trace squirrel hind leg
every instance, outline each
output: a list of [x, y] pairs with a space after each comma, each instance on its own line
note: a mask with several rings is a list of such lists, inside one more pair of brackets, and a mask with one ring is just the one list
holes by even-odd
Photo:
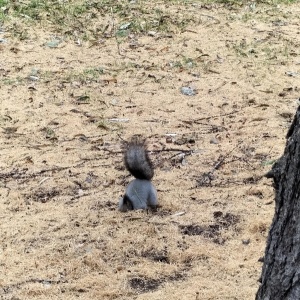
[[157, 212], [158, 211], [158, 207], [160, 206], [157, 205], [148, 205], [147, 209], [147, 213], [152, 212]]
[[120, 199], [119, 206], [119, 210], [122, 212], [124, 212], [135, 209], [133, 207], [133, 206], [132, 202], [129, 197], [125, 194], [123, 198]]

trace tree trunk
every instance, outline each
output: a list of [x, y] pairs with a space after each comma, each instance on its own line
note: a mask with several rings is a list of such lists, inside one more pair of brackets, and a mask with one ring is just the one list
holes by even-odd
[[262, 270], [261, 284], [256, 295], [256, 300], [300, 300], [300, 106], [299, 106], [291, 126], [287, 135], [287, 142], [283, 156], [275, 163], [271, 170], [266, 176], [269, 178], [273, 178], [275, 191], [275, 214], [270, 229], [265, 253], [264, 264]]

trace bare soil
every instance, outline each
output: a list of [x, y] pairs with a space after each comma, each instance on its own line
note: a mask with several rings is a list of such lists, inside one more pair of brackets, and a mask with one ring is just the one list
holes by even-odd
[[[27, 25], [27, 39], [21, 39], [13, 34], [19, 23], [3, 25], [0, 37], [5, 40], [0, 45], [0, 132], [1, 145], [0, 170], [0, 298], [5, 299], [188, 299], [197, 300], [254, 299], [260, 275], [266, 239], [274, 208], [274, 195], [271, 181], [263, 177], [283, 151], [286, 133], [298, 103], [300, 67], [299, 3], [287, 6], [245, 5], [231, 9], [218, 5], [165, 5], [164, 9], [175, 17], [186, 14], [198, 21], [181, 30], [131, 34], [120, 41], [111, 34], [93, 42], [63, 38], [57, 41], [57, 35], [51, 25]], [[117, 204], [131, 178], [123, 166], [121, 144], [135, 134], [141, 134], [147, 139], [151, 157], [156, 167], [153, 182], [158, 190], [160, 207], [157, 212], [135, 211], [121, 214], [117, 209]], [[190, 87], [195, 95], [183, 95], [181, 87]], [[106, 23], [113, 26], [108, 15]]]

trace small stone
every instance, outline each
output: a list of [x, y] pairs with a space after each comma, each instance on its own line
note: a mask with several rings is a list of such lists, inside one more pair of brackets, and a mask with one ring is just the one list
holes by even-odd
[[153, 31], [149, 31], [148, 34], [148, 35], [153, 37], [156, 36], [157, 32]]
[[188, 96], [192, 96], [196, 95], [196, 93], [195, 89], [194, 89], [190, 87], [181, 87], [181, 93], [184, 95]]
[[245, 245], [249, 245], [250, 243], [250, 239], [245, 239], [241, 241], [243, 242], [242, 243]]
[[34, 76], [32, 75], [28, 77], [31, 81], [38, 81], [39, 79], [39, 77], [38, 76]]
[[264, 257], [260, 257], [258, 260], [258, 262], [264, 263], [262, 262], [264, 262]]
[[116, 267], [117, 271], [121, 271], [124, 270], [124, 266], [120, 265], [119, 265]]
[[217, 138], [216, 137], [212, 137], [210, 140], [210, 143], [213, 144], [219, 144], [219, 142]]
[[111, 100], [110, 103], [112, 106], [116, 106], [119, 105], [119, 100], [114, 98], [114, 99]]
[[288, 94], [285, 92], [280, 92], [278, 95], [281, 97], [284, 97]]
[[166, 143], [172, 143], [173, 142], [172, 137], [168, 136], [167, 138], [166, 136]]
[[125, 30], [129, 29], [130, 25], [131, 27], [131, 22], [127, 22], [129, 23], [122, 24], [119, 28], [121, 30]]
[[286, 73], [285, 71], [285, 74], [291, 77], [296, 77], [300, 74], [299, 73], [291, 71], [287, 71]]

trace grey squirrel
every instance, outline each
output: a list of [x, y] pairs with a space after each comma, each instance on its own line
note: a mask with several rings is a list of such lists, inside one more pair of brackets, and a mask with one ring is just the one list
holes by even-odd
[[154, 168], [149, 156], [147, 152], [145, 141], [137, 137], [133, 137], [130, 142], [127, 143], [124, 153], [124, 163], [126, 168], [136, 179], [132, 180], [127, 187], [124, 197], [119, 200], [119, 210], [123, 212], [130, 210], [156, 208], [158, 204], [157, 197], [157, 192], [151, 180], [154, 175]]

